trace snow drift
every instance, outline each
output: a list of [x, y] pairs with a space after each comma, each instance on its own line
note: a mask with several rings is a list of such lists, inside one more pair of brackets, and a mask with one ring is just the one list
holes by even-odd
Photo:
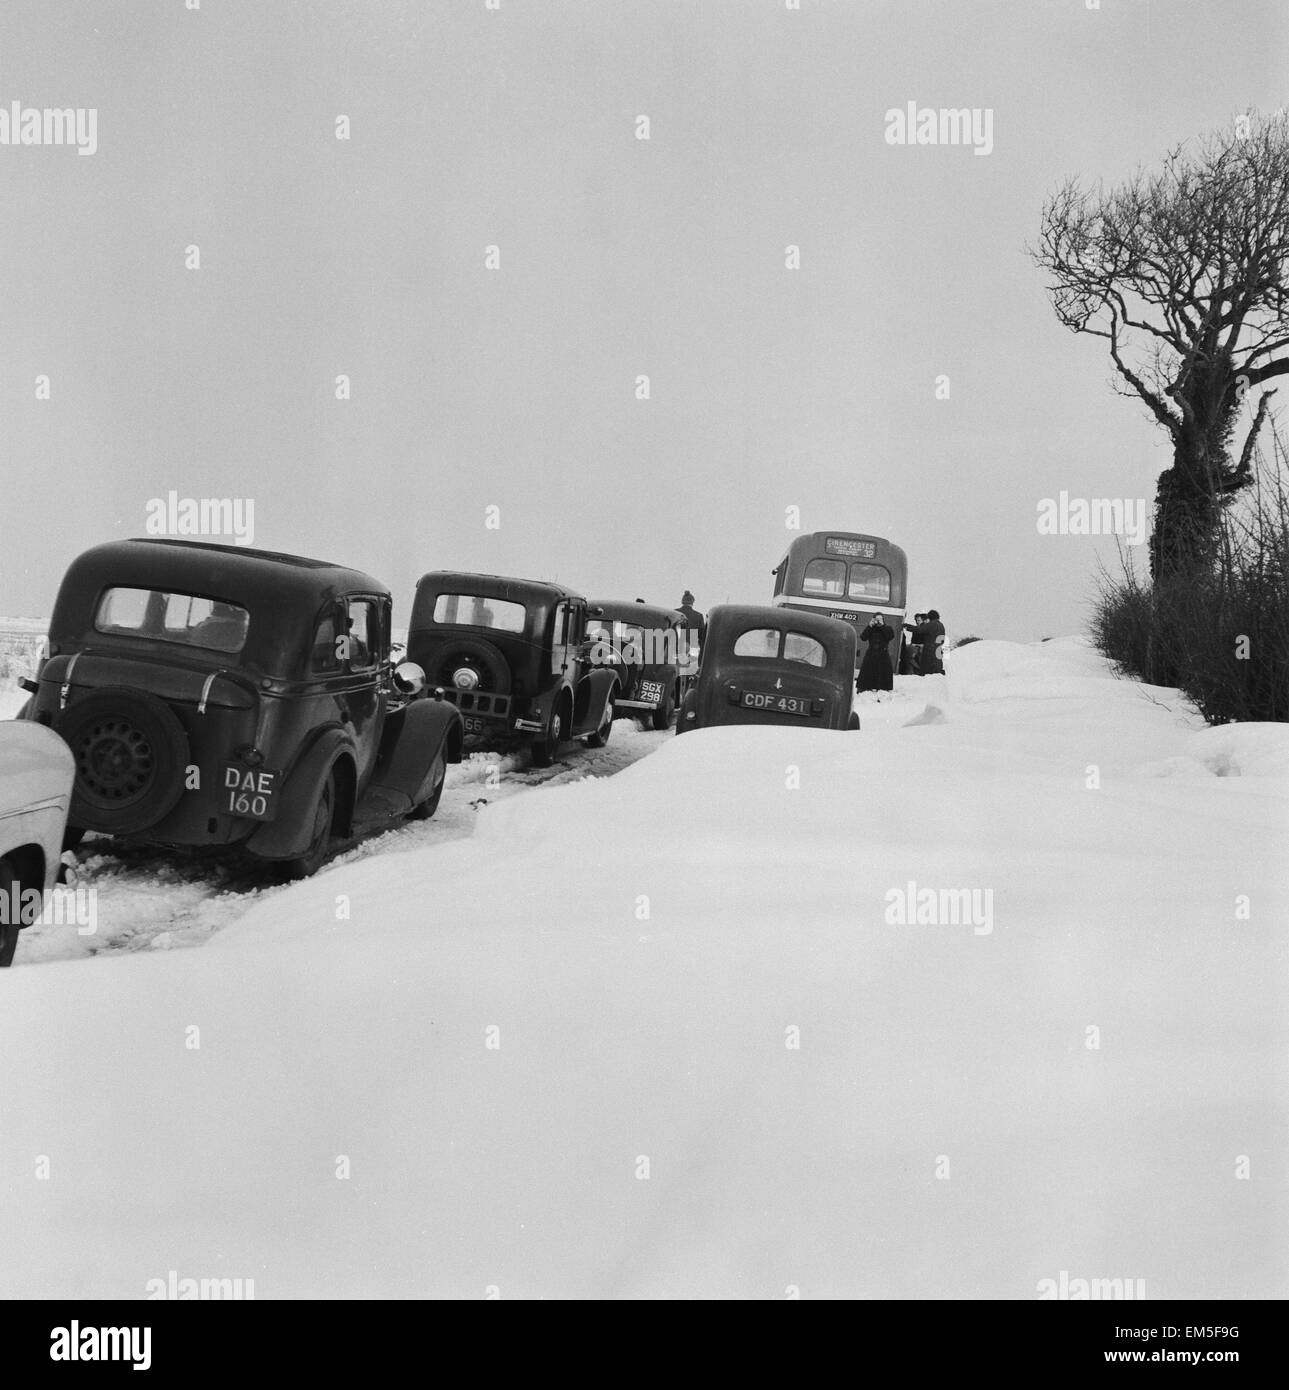
[[[1147, 1298], [1284, 1296], [1286, 876], [1280, 854], [1289, 808], [1289, 729], [1257, 726], [1206, 731], [1175, 694], [1114, 679], [1083, 641], [1023, 645], [981, 641], [952, 654], [945, 677], [900, 680], [893, 700], [860, 704], [863, 732], [720, 728], [673, 739], [614, 777], [538, 789], [482, 808], [472, 837], [348, 862], [260, 903], [202, 949], [15, 968], [0, 983], [4, 1051], [0, 1287], [5, 1296], [143, 1297], [150, 1279], [253, 1278], [256, 1297], [364, 1296], [815, 1297], [1034, 1297], [1045, 1279], [1144, 1279]], [[908, 724], [928, 700], [939, 718]], [[1192, 775], [1159, 772], [1180, 758]]]

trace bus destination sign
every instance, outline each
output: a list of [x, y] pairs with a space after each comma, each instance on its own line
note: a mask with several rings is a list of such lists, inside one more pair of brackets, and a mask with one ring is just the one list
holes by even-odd
[[825, 538], [825, 551], [829, 554], [860, 558], [872, 558], [875, 554], [875, 543], [870, 541], [863, 541], [840, 537], [829, 536]]

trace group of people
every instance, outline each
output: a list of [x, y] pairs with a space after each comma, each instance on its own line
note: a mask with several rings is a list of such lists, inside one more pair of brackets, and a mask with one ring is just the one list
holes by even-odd
[[[945, 630], [937, 610], [914, 614], [914, 624], [904, 623], [901, 628], [911, 634], [905, 643], [900, 665], [900, 674], [929, 675], [942, 673]], [[876, 613], [859, 635], [866, 648], [856, 679], [856, 691], [893, 689], [894, 673], [889, 653], [889, 645], [897, 635], [881, 613]]]

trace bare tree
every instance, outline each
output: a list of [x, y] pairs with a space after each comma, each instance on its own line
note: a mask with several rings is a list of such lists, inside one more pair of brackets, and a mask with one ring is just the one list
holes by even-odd
[[[1183, 572], [1209, 552], [1225, 502], [1249, 481], [1253, 446], [1274, 391], [1257, 389], [1289, 369], [1289, 115], [1240, 116], [1230, 127], [1170, 151], [1157, 172], [1140, 171], [1121, 186], [1085, 188], [1072, 178], [1044, 206], [1039, 244], [1030, 255], [1053, 278], [1049, 288], [1059, 320], [1072, 331], [1105, 338], [1123, 395], [1141, 398], [1173, 443], [1173, 464], [1158, 480], [1150, 560], [1155, 580]], [[1252, 419], [1234, 457], [1234, 436], [1246, 392], [1257, 392]]]

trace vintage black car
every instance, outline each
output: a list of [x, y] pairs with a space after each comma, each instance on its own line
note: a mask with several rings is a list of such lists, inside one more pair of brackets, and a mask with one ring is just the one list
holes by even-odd
[[859, 717], [853, 710], [855, 651], [856, 640], [853, 625], [837, 619], [776, 606], [718, 605], [710, 611], [697, 682], [682, 704], [676, 733], [722, 724], [776, 724], [842, 730], [859, 729]]
[[55, 729], [72, 749], [77, 771], [69, 817], [69, 842], [87, 831], [173, 846], [239, 846], [260, 859], [281, 861], [290, 877], [312, 873], [324, 862], [335, 838], [348, 838], [404, 816], [427, 817], [438, 807], [447, 763], [460, 761], [464, 730], [453, 706], [425, 698], [424, 675], [409, 663], [394, 669], [390, 657], [391, 597], [385, 586], [361, 572], [301, 557], [196, 541], [138, 539], [97, 546], [75, 560], [65, 575], [51, 618], [48, 652], [23, 715]]
[[553, 583], [453, 571], [426, 573], [418, 583], [408, 631], [407, 656], [423, 668], [433, 689], [461, 709], [468, 745], [529, 744], [534, 764], [549, 767], [561, 742], [581, 738], [589, 747], [603, 747], [611, 731], [619, 676], [612, 665], [594, 662], [586, 633], [589, 604], [584, 597]]
[[622, 686], [614, 699], [617, 716], [637, 717], [642, 727], [667, 730], [696, 675], [697, 634], [692, 634], [681, 612], [636, 601], [592, 600], [592, 611], [599, 614], [588, 619], [587, 636], [593, 645], [592, 656], [597, 662], [611, 664], [617, 669]]

